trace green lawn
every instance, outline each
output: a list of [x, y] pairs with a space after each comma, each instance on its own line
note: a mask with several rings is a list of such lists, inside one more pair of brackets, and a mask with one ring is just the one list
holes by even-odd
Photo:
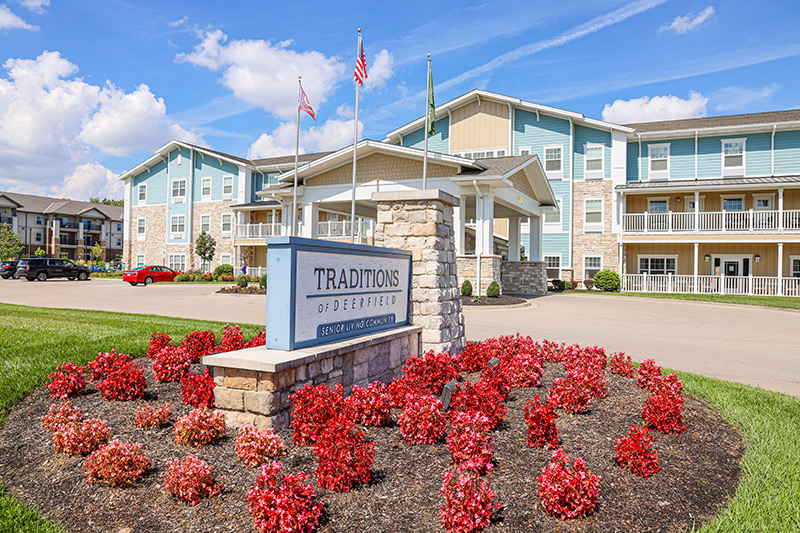
[[[687, 392], [707, 401], [744, 433], [747, 450], [742, 462], [742, 481], [734, 498], [713, 522], [703, 528], [703, 532], [756, 531], [781, 532], [800, 531], [800, 441], [800, 398], [682, 372]], [[150, 332], [165, 332], [176, 338], [196, 329], [210, 329], [220, 336], [223, 324], [219, 323], [115, 313], [46, 309], [0, 304], [0, 412], [2, 416], [27, 393], [47, 380], [48, 374], [58, 364], [67, 360], [84, 363], [93, 358], [97, 352], [113, 349], [138, 356], [145, 354]], [[59, 528], [46, 522], [6, 493], [0, 492], [0, 532], [62, 532]], [[246, 337], [256, 334], [261, 326], [243, 326]]]
[[699, 301], [761, 306], [780, 308], [796, 309], [800, 309], [800, 297], [764, 296], [720, 295], [687, 294], [665, 293], [650, 293], [628, 292], [617, 293], [589, 291], [573, 291], [568, 294], [599, 294], [631, 297], [665, 299]]

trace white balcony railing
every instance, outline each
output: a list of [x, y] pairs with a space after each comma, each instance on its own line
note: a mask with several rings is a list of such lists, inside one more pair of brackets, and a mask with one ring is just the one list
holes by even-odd
[[785, 278], [750, 276], [738, 276], [678, 275], [624, 274], [621, 288], [622, 292], [666, 293], [687, 294], [691, 293], [708, 294], [752, 295], [787, 296], [800, 296], [800, 277]]
[[248, 267], [247, 270], [248, 275], [252, 277], [253, 278], [257, 278], [267, 274], [267, 268], [265, 267]]
[[701, 233], [748, 233], [752, 232], [769, 233], [793, 233], [800, 232], [800, 210], [771, 211], [761, 210], [750, 210], [748, 211], [695, 212], [632, 213], [623, 215], [622, 231], [626, 234]]
[[318, 222], [317, 234], [321, 238], [327, 238], [350, 237], [353, 229], [355, 229], [355, 234], [364, 237], [371, 237], [373, 232], [373, 221], [369, 219], [357, 219], [356, 223], [354, 228], [352, 223], [348, 220]]
[[263, 223], [261, 224], [240, 224], [236, 226], [236, 237], [243, 239], [257, 239], [282, 235], [282, 225], [279, 223]]

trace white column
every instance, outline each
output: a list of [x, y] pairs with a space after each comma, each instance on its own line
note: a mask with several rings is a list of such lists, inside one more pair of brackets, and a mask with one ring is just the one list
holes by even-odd
[[531, 216], [529, 220], [530, 236], [530, 246], [529, 261], [538, 262], [542, 262], [542, 216]]
[[784, 229], [784, 219], [783, 215], [784, 207], [784, 189], [780, 188], [778, 191], [778, 216], [779, 220], [778, 227], [779, 231]]
[[777, 274], [777, 295], [783, 295], [782, 279], [783, 275], [783, 242], [778, 243], [778, 251]]
[[694, 199], [695, 203], [695, 207], [694, 212], [695, 210], [694, 221], [694, 228], [695, 232], [697, 232], [699, 227], [699, 191], [695, 191]]
[[280, 212], [281, 210], [281, 234], [284, 236], [289, 236], [291, 233], [291, 211], [292, 213], [291, 205], [281, 205]]
[[699, 293], [699, 288], [698, 282], [699, 280], [698, 276], [699, 270], [699, 243], [695, 242], [694, 245], [693, 270], [694, 280], [693, 278], [694, 293]]
[[456, 255], [464, 255], [465, 251], [464, 247], [465, 243], [465, 219], [464, 214], [466, 210], [466, 197], [462, 196], [461, 195], [459, 205], [453, 208], [454, 241]]
[[476, 254], [484, 255], [493, 254], [493, 234], [494, 204], [494, 195], [490, 190], [482, 191], [480, 196], [476, 196]]
[[509, 261], [520, 261], [521, 231], [521, 217], [508, 217], [508, 245], [509, 249], [508, 258]]
[[[302, 223], [299, 234], [304, 237], [309, 238], [318, 238], [318, 232], [319, 210], [319, 204], [316, 202], [310, 202], [302, 206], [303, 215], [302, 216]], [[356, 223], [354, 220], [351, 225]]]
[[12, 217], [12, 230], [14, 233], [18, 233], [18, 215]]

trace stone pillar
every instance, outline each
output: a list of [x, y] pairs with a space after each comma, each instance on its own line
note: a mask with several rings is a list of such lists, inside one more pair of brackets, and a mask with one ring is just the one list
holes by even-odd
[[422, 191], [378, 192], [372, 194], [372, 201], [377, 202], [377, 222], [375, 232], [375, 246], [404, 249], [412, 251], [412, 265], [410, 323], [422, 327], [422, 351], [432, 350], [459, 353], [465, 345], [464, 321], [458, 286], [453, 221], [453, 207], [459, 206], [459, 198], [440, 190], [420, 190]]
[[520, 261], [521, 231], [521, 217], [508, 217], [508, 261]]

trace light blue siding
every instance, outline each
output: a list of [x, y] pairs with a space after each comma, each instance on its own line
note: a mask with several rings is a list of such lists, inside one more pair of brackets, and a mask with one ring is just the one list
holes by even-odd
[[745, 163], [746, 167], [745, 172], [747, 176], [765, 176], [770, 174], [771, 168], [771, 133], [760, 133], [758, 134], [751, 134], [746, 136], [745, 148], [746, 152]]
[[638, 156], [639, 145], [638, 142], [628, 142], [626, 148], [626, 153], [627, 157], [626, 161], [627, 173], [626, 181], [639, 181], [640, 172], [638, 167], [639, 163]]
[[533, 153], [537, 155], [544, 167], [544, 145], [562, 145], [562, 166], [564, 173], [563, 179], [569, 179], [570, 157], [570, 128], [569, 121], [546, 115], [540, 113], [538, 121], [536, 114], [525, 110], [516, 109], [514, 113], [514, 132], [513, 137], [514, 155], [519, 155], [520, 147], [531, 147]]
[[[183, 178], [188, 180], [191, 170], [191, 150], [182, 147], [180, 147], [175, 149], [168, 154], [169, 170], [169, 175], [170, 179]], [[180, 164], [178, 164], [179, 158], [180, 154]]]
[[698, 174], [700, 178], [712, 178], [721, 176], [721, 137], [700, 137], [698, 141]]
[[569, 235], [565, 233], [555, 233], [549, 234], [545, 233], [542, 237], [542, 256], [560, 255], [562, 268], [568, 267], [569, 255]]
[[201, 201], [202, 195], [202, 182], [203, 178], [212, 177], [211, 196], [211, 201], [222, 201], [223, 176], [233, 176], [233, 184], [232, 199], [236, 201], [238, 194], [238, 166], [226, 161], [221, 161], [214, 157], [206, 155], [204, 158], [198, 153], [195, 158], [195, 169], [193, 186], [194, 192], [194, 201], [197, 202]]
[[574, 130], [575, 139], [574, 146], [575, 152], [573, 170], [574, 180], [579, 181], [584, 179], [584, 160], [586, 143], [601, 144], [605, 145], [604, 154], [604, 179], [610, 179], [611, 155], [611, 133], [594, 129], [579, 125], [575, 125]]
[[[439, 118], [434, 122], [435, 134], [428, 138], [428, 147], [429, 151], [440, 152], [438, 153], [449, 154], [449, 117]], [[409, 147], [420, 149], [424, 149], [424, 138], [423, 133], [424, 127], [422, 127], [402, 137], [402, 145]]]
[[670, 169], [670, 179], [694, 179], [694, 149], [694, 138], [689, 139], [678, 139], [670, 141], [670, 159], [669, 163]]
[[800, 131], [796, 130], [792, 131], [776, 132], [775, 139], [775, 174], [800, 174]]
[[572, 202], [570, 196], [570, 189], [568, 181], [550, 180], [550, 184], [556, 198], [561, 198], [561, 211], [562, 231], [569, 231], [570, 227]]
[[253, 172], [252, 177], [251, 197], [250, 202], [263, 200], [257, 193], [259, 190], [278, 183], [277, 177], [280, 173], [279, 172], [263, 173]]
[[167, 168], [165, 162], [161, 161], [151, 167], [149, 171], [145, 170], [133, 178], [133, 205], [138, 207], [138, 185], [144, 183], [147, 188], [147, 200], [146, 205], [164, 205], [167, 201]]

